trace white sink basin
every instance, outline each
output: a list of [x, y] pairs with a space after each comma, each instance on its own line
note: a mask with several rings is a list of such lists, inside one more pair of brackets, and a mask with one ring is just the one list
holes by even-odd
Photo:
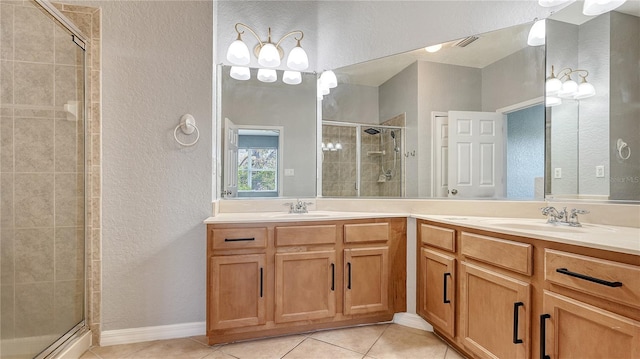
[[616, 230], [602, 226], [587, 224], [583, 224], [582, 227], [574, 227], [566, 225], [554, 224], [548, 224], [545, 220], [529, 219], [517, 219], [502, 218], [498, 219], [489, 219], [482, 221], [493, 226], [517, 230], [534, 231], [560, 233], [582, 233], [603, 231], [608, 232], [614, 231]]
[[299, 218], [300, 219], [322, 218], [326, 218], [330, 216], [330, 214], [325, 213], [321, 213], [310, 212], [306, 213], [281, 213], [273, 214], [269, 215], [270, 218], [293, 219]]

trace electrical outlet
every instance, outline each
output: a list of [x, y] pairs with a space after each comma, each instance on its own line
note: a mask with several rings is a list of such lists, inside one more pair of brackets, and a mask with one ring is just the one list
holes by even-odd
[[596, 166], [596, 176], [597, 178], [601, 178], [605, 177], [605, 169], [604, 165], [598, 165], [600, 166]]
[[561, 179], [562, 177], [562, 172], [561, 168], [555, 168], [554, 171], [554, 178], [557, 179]]
[[285, 169], [284, 171], [284, 175], [287, 176], [294, 176], [294, 169]]

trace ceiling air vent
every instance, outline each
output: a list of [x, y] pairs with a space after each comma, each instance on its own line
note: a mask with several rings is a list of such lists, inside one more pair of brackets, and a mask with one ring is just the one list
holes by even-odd
[[468, 37], [463, 39], [454, 45], [456, 47], [465, 47], [477, 40], [480, 38], [476, 36], [470, 36]]

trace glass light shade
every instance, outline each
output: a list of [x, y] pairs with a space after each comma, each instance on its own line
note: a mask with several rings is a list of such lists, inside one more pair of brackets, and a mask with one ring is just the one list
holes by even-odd
[[333, 88], [337, 87], [337, 78], [334, 72], [330, 70], [325, 70], [321, 75], [320, 79], [323, 84], [329, 88]]
[[323, 101], [323, 96], [322, 89], [319, 84], [318, 82], [317, 89], [317, 100], [321, 101], [322, 99]]
[[582, 99], [588, 98], [594, 96], [596, 93], [595, 89], [593, 85], [585, 81], [581, 83], [578, 87], [578, 92], [575, 96], [574, 98], [579, 100]]
[[317, 80], [317, 83], [318, 93], [322, 95], [326, 95], [330, 93], [330, 89], [329, 88], [322, 80], [322, 78], [321, 78]]
[[547, 79], [545, 84], [546, 96], [552, 96], [556, 95], [561, 88], [562, 87], [562, 83], [558, 78], [552, 77], [547, 78]]
[[234, 78], [234, 79], [243, 81], [245, 80], [249, 80], [251, 76], [250, 74], [250, 70], [248, 67], [238, 66], [232, 66], [230, 70], [230, 77]]
[[335, 149], [337, 150], [341, 150], [342, 149], [342, 145], [340, 143], [336, 143], [335, 145]]
[[280, 55], [275, 45], [271, 43], [265, 43], [259, 51], [258, 62], [262, 67], [272, 68], [276, 67], [280, 65]]
[[334, 145], [334, 144], [330, 142], [327, 144], [327, 148], [332, 151], [334, 151], [335, 150]]
[[574, 98], [578, 91], [578, 84], [574, 81], [570, 79], [563, 83], [562, 87], [558, 93], [558, 96], [562, 98]]
[[301, 73], [297, 71], [284, 71], [282, 81], [287, 84], [294, 85], [300, 84], [302, 82]]
[[259, 69], [257, 75], [257, 79], [262, 82], [268, 83], [275, 82], [277, 79], [277, 75], [276, 70], [272, 69]]
[[585, 0], [583, 7], [583, 14], [590, 16], [596, 16], [608, 12], [617, 8], [626, 2], [626, 0]]
[[306, 53], [300, 46], [297, 46], [292, 49], [287, 58], [287, 67], [293, 70], [300, 71], [306, 70], [309, 66], [309, 62], [308, 57]]
[[537, 46], [544, 45], [545, 43], [546, 30], [545, 25], [545, 19], [539, 20], [534, 23], [529, 32], [528, 37], [527, 44], [530, 46]]
[[250, 53], [248, 48], [246, 44], [241, 40], [234, 40], [230, 45], [227, 51], [227, 60], [231, 63], [235, 65], [248, 65], [250, 62]]
[[442, 44], [438, 44], [436, 45], [425, 47], [425, 50], [430, 53], [434, 53], [438, 51], [442, 48]]
[[552, 7], [556, 6], [575, 1], [576, 0], [539, 0], [538, 3], [540, 6], [547, 7]]
[[545, 96], [545, 106], [547, 107], [551, 107], [556, 106], [562, 104], [562, 100], [560, 98], [551, 96], [547, 96], [546, 98]]

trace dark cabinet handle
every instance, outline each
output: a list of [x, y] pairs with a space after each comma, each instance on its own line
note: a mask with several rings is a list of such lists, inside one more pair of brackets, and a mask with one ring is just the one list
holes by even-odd
[[349, 262], [347, 263], [348, 273], [348, 282], [347, 289], [351, 290], [351, 263]]
[[615, 282], [608, 281], [601, 279], [578, 273], [569, 271], [567, 268], [557, 268], [556, 272], [574, 277], [600, 284], [610, 287], [620, 287], [623, 285], [622, 282], [617, 281]]
[[256, 239], [254, 238], [225, 238], [224, 242], [232, 242], [249, 241], [253, 241]]
[[451, 273], [447, 272], [445, 273], [444, 274], [444, 282], [443, 299], [443, 303], [447, 304], [452, 302], [447, 298], [447, 291], [448, 293], [447, 286], [447, 277], [451, 277]]
[[547, 318], [548, 319], [552, 317], [548, 314], [542, 314], [540, 317], [540, 359], [550, 359], [550, 356], [546, 354], [546, 327], [545, 323]]
[[331, 290], [334, 291], [335, 289], [335, 264], [333, 263], [331, 263], [332, 273], [332, 279]]
[[519, 316], [519, 307], [523, 307], [525, 303], [521, 302], [517, 302], [515, 303], [514, 304], [514, 309], [513, 330], [513, 342], [514, 344], [518, 344], [523, 343], [523, 340], [518, 338]]
[[263, 269], [261, 266], [260, 271], [260, 296], [262, 299], [263, 295]]

